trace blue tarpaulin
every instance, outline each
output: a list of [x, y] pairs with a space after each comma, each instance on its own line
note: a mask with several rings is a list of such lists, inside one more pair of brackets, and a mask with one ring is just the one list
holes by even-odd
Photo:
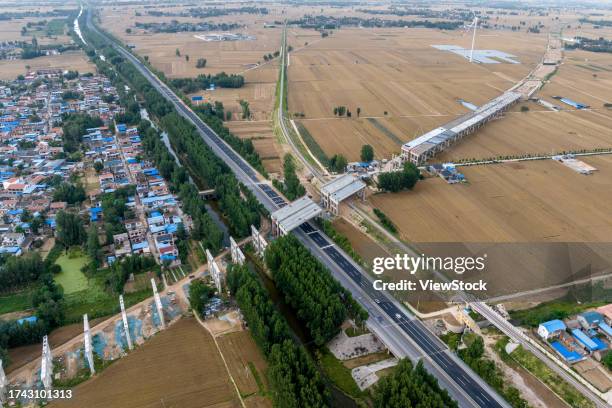
[[578, 352], [568, 350], [565, 346], [558, 342], [554, 342], [552, 343], [551, 344], [552, 348], [558, 352], [566, 361], [571, 362], [579, 360], [581, 356]]

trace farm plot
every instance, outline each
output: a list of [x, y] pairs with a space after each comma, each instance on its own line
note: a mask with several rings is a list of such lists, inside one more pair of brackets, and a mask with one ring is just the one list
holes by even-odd
[[278, 76], [278, 68], [276, 64], [271, 64], [261, 67], [255, 70], [251, 70], [244, 73], [245, 83], [243, 87], [239, 88], [218, 88], [213, 91], [207, 90], [202, 90], [188, 96], [202, 96], [204, 101], [209, 102], [219, 101], [223, 103], [225, 112], [232, 112], [232, 120], [242, 120], [242, 109], [240, 105], [240, 100], [245, 100], [249, 103], [250, 119], [255, 120], [269, 120], [275, 103], [276, 80]]
[[[217, 341], [229, 367], [229, 369], [242, 395], [246, 397], [247, 401], [253, 397], [262, 396], [268, 388], [267, 380], [266, 376], [267, 364], [257, 346], [248, 331], [239, 331], [218, 337]], [[265, 400], [268, 403], [263, 405], [259, 404], [257, 406], [271, 406], [271, 401]]]
[[564, 63], [546, 86], [539, 92], [538, 96], [559, 105], [564, 109], [573, 110], [574, 108], [554, 100], [552, 96], [563, 96], [588, 105], [593, 109], [612, 117], [612, 110], [604, 108], [604, 103], [612, 103], [612, 96], [609, 91], [612, 87], [612, 54], [587, 52], [579, 50], [567, 51]]
[[584, 157], [584, 161], [598, 169], [592, 176], [583, 176], [551, 160], [460, 168], [469, 180], [468, 184], [450, 186], [438, 178], [427, 179], [417, 184], [413, 191], [395, 194], [380, 194], [369, 197], [372, 205], [384, 211], [399, 228], [402, 238], [411, 242], [455, 242], [459, 241], [480, 242], [564, 242], [568, 241], [605, 242], [612, 234], [612, 221], [608, 215], [612, 210], [612, 156]]
[[[257, 40], [249, 41], [204, 41], [195, 37], [206, 33], [202, 32], [148, 33], [134, 27], [135, 22], [161, 22], [175, 20], [183, 22], [201, 22], [201, 20], [188, 17], [167, 17], [135, 16], [135, 9], [126, 13], [123, 9], [105, 8], [102, 18], [109, 30], [127, 44], [131, 44], [139, 55], [148, 57], [154, 67], [162, 71], [169, 77], [194, 77], [200, 74], [215, 74], [223, 71], [227, 73], [239, 73], [264, 62], [263, 56], [279, 50], [281, 28], [263, 28], [266, 16], [242, 15], [232, 15], [208, 19], [211, 23], [228, 22], [242, 24], [244, 27], [234, 31], [255, 36]], [[196, 68], [196, 63], [199, 58], [206, 58], [206, 68]], [[132, 33], [126, 33], [126, 27], [130, 27]], [[180, 55], [175, 54], [178, 48]]]
[[112, 365], [93, 379], [77, 386], [74, 390], [74, 399], [53, 402], [50, 407], [97, 407], [120, 406], [124, 408], [157, 406], [161, 400], [165, 405], [185, 408], [196, 407], [239, 407], [238, 398], [233, 389], [224, 366], [211, 337], [194, 319], [182, 319], [167, 330], [160, 333], [144, 345]]
[[251, 139], [254, 146], [261, 158], [266, 171], [273, 173], [280, 172], [282, 156], [282, 148], [279, 144], [277, 139], [272, 130], [272, 123], [269, 121], [231, 121], [226, 123], [226, 125], [234, 135], [242, 139]]
[[[342, 28], [330, 37], [291, 53], [291, 62], [288, 73], [289, 81], [288, 103], [290, 112], [304, 114], [303, 124], [328, 155], [342, 153], [352, 160], [357, 159], [361, 145], [367, 143], [373, 145], [378, 157], [387, 157], [398, 152], [401, 144], [468, 111], [458, 100], [462, 99], [480, 106], [508, 89], [535, 67], [545, 49], [545, 36], [494, 31], [483, 33], [479, 49], [498, 49], [517, 56], [522, 64], [470, 64], [462, 57], [432, 48], [433, 44], [450, 44], [468, 47], [469, 39], [458, 32], [421, 29], [358, 29]], [[345, 106], [351, 113], [351, 118], [336, 120], [333, 108], [337, 106]]]
[[612, 116], [605, 116], [597, 112], [587, 111], [535, 111], [539, 107], [534, 102], [526, 105], [530, 107], [530, 112], [519, 112], [515, 110], [506, 114], [505, 118], [491, 122], [473, 134], [468, 136], [445, 151], [436, 156], [432, 161], [441, 162], [456, 161], [462, 159], [482, 159], [529, 154], [547, 154], [586, 149], [603, 148], [612, 148], [612, 133], [609, 129], [612, 125]]
[[[28, 71], [43, 69], [78, 70], [80, 73], [95, 72], [96, 68], [86, 57], [81, 51], [72, 51], [59, 55], [44, 56], [26, 60], [4, 60], [0, 61], [0, 80], [13, 80], [19, 75], [25, 74]], [[28, 70], [26, 66], [30, 67]]]
[[[484, 279], [488, 282], [487, 293], [479, 296], [494, 296], [555, 285], [587, 277], [609, 267], [612, 262], [612, 248], [607, 242], [612, 233], [612, 223], [606, 214], [610, 214], [612, 156], [602, 156], [583, 159], [599, 169], [591, 176], [580, 175], [551, 160], [461, 168], [468, 178], [469, 184], [449, 186], [441, 179], [431, 178], [420, 182], [412, 192], [370, 196], [371, 204], [385, 212], [399, 228], [401, 238], [431, 256], [465, 256], [466, 252], [473, 254], [489, 254], [485, 272], [461, 275], [465, 281]], [[439, 242], [452, 243], [443, 245]]]
[[[7, 41], [22, 41], [31, 42], [32, 38], [36, 37], [38, 44], [42, 45], [55, 44], [67, 44], [71, 42], [71, 38], [67, 35], [61, 33], [67, 29], [62, 30], [61, 25], [61, 17], [53, 18], [24, 18], [20, 19], [4, 20], [0, 22], [0, 42]], [[44, 26], [45, 30], [43, 31], [32, 28], [27, 28], [26, 34], [22, 35], [22, 29], [29, 23], [35, 23], [43, 20], [56, 20], [48, 28]], [[24, 12], [24, 9], [19, 10]]]

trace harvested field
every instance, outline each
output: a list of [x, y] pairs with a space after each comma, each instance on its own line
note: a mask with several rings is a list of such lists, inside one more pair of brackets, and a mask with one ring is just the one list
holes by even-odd
[[26, 65], [30, 65], [30, 70], [45, 69], [77, 70], [81, 73], [96, 72], [96, 68], [86, 57], [83, 53], [79, 51], [67, 52], [61, 55], [45, 56], [27, 60], [17, 60], [13, 61], [5, 60], [0, 60], [0, 80], [10, 80], [15, 79], [18, 75], [27, 73]]
[[[158, 17], [148, 16], [139, 9], [133, 8], [126, 12], [123, 8], [105, 8], [102, 17], [103, 24], [113, 33], [126, 43], [134, 45], [136, 52], [143, 56], [147, 55], [152, 64], [170, 77], [194, 77], [200, 74], [215, 74], [222, 71], [229, 73], [240, 73], [264, 61], [262, 56], [279, 50], [281, 28], [263, 28], [264, 23], [271, 17], [246, 14], [224, 16], [206, 19], [212, 23], [228, 22], [241, 24], [245, 27], [232, 31], [256, 36], [256, 41], [230, 41], [206, 42], [193, 36], [207, 34], [206, 32], [152, 33], [148, 33], [134, 27], [135, 22], [168, 22], [172, 20], [183, 22], [199, 22], [203, 20], [189, 17]], [[200, 69], [194, 67], [198, 58], [206, 58], [206, 68]], [[128, 26], [133, 30], [131, 34], [124, 32]], [[175, 52], [178, 47], [182, 56], [177, 56]], [[134, 15], [139, 10], [143, 16]], [[186, 62], [185, 55], [189, 55], [190, 59]]]
[[[229, 367], [231, 373], [240, 391], [243, 396], [256, 397], [256, 394], [265, 392], [268, 388], [266, 373], [267, 368], [267, 364], [257, 346], [248, 331], [239, 331], [218, 337], [217, 341]], [[258, 404], [258, 406], [271, 406], [271, 401], [267, 400], [268, 405], [264, 405]]]
[[612, 212], [612, 155], [583, 158], [583, 160], [599, 169], [592, 176], [583, 176], [551, 160], [461, 168], [468, 180], [468, 184], [450, 186], [438, 178], [431, 178], [418, 183], [414, 190], [402, 193], [373, 195], [369, 199], [372, 205], [379, 208], [389, 216], [397, 226], [403, 239], [412, 242], [532, 242], [569, 241], [606, 242], [612, 235], [612, 221], [608, 215]]
[[[0, 21], [0, 42], [9, 41], [22, 41], [31, 42], [32, 38], [35, 37], [40, 45], [56, 44], [67, 44], [72, 42], [72, 40], [69, 36], [64, 34], [47, 36], [45, 32], [40, 31], [36, 31], [32, 28], [23, 36], [20, 30], [29, 23], [39, 22], [43, 20], [59, 20], [63, 18], [59, 17], [48, 18], [27, 18], [7, 20]], [[66, 26], [63, 31], [66, 32], [67, 28]]]
[[279, 144], [277, 139], [273, 132], [271, 121], [232, 121], [224, 123], [234, 135], [243, 139], [251, 139], [255, 148], [259, 154], [266, 170], [271, 173], [277, 173], [281, 171], [282, 154], [282, 148]]
[[574, 108], [554, 100], [552, 96], [563, 96], [585, 104], [609, 117], [612, 117], [612, 111], [604, 107], [603, 103], [612, 103], [612, 96], [609, 91], [612, 87], [612, 54], [590, 52], [579, 50], [566, 51], [566, 57], [563, 64], [552, 78], [550, 83], [541, 90], [538, 95], [543, 98], [558, 105], [567, 110], [574, 110]]
[[[469, 47], [469, 38], [458, 31], [445, 31], [422, 29], [362, 29], [344, 28], [335, 32], [332, 36], [291, 53], [289, 72], [289, 111], [304, 113], [305, 118], [301, 121], [328, 156], [340, 152], [350, 160], [357, 160], [361, 144], [372, 144], [377, 157], [388, 157], [399, 152], [400, 145], [468, 111], [457, 99], [463, 99], [479, 106], [508, 89], [535, 67], [545, 49], [546, 36], [500, 31], [483, 31], [477, 47], [484, 49], [497, 49], [516, 55], [521, 64], [470, 64], [462, 57], [432, 48], [433, 44], [449, 44]], [[353, 113], [351, 118], [337, 119], [332, 111], [335, 106], [345, 106]], [[360, 120], [356, 117], [360, 107]]]
[[609, 130], [612, 125], [612, 115], [607, 116], [597, 112], [582, 110], [563, 111], [555, 112], [548, 110], [535, 110], [542, 107], [533, 103], [528, 103], [530, 112], [519, 112], [517, 107], [512, 111], [507, 113], [503, 119], [493, 121], [485, 126], [475, 133], [466, 137], [435, 157], [432, 161], [437, 162], [456, 161], [462, 159], [483, 159], [526, 154], [544, 154], [559, 153], [564, 151], [612, 147], [612, 134]]
[[438, 178], [429, 178], [419, 182], [413, 191], [396, 194], [381, 194], [370, 196], [370, 203], [387, 214], [399, 229], [401, 238], [431, 256], [464, 256], [468, 254], [488, 254], [487, 266], [481, 274], [464, 274], [463, 279], [468, 281], [482, 279], [488, 282], [487, 295], [491, 296], [518, 292], [540, 287], [552, 286], [587, 277], [608, 268], [612, 261], [612, 249], [608, 243], [612, 232], [612, 223], [608, 215], [612, 210], [612, 190], [611, 186], [612, 156], [584, 157], [584, 161], [598, 169], [592, 176], [583, 176], [551, 160], [461, 168], [470, 182], [466, 184], [450, 186]]
[[212, 406], [219, 407], [240, 407], [239, 402], [211, 336], [193, 319], [184, 318], [167, 330], [160, 333], [144, 345], [112, 365], [93, 379], [77, 386], [74, 390], [74, 399], [51, 403], [50, 407], [86, 407], [90, 408], [115, 406], [124, 408], [160, 406], [160, 401], [167, 407], [196, 408]]

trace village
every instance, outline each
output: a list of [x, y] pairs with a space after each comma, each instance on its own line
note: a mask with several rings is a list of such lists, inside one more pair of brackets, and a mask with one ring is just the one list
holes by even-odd
[[[187, 226], [176, 199], [155, 167], [142, 159], [143, 153], [137, 128], [114, 122], [114, 115], [124, 113], [119, 105], [117, 91], [104, 76], [52, 70], [31, 72], [11, 83], [0, 85], [0, 137], [3, 143], [0, 147], [0, 180], [2, 187], [0, 194], [0, 212], [3, 222], [0, 226], [0, 253], [19, 255], [33, 248], [41, 248], [54, 234], [57, 214], [63, 211], [76, 212], [93, 225], [102, 225], [106, 222], [102, 202], [103, 196], [124, 190], [128, 193], [125, 206], [130, 216], [114, 227], [111, 241], [104, 246], [106, 263], [110, 264], [116, 260], [131, 254], [153, 254], [158, 262], [172, 267], [181, 263], [174, 240], [180, 225]], [[87, 152], [67, 152], [62, 133], [62, 119], [72, 115], [86, 115], [98, 119], [103, 125], [86, 129], [86, 133], [77, 136]]]

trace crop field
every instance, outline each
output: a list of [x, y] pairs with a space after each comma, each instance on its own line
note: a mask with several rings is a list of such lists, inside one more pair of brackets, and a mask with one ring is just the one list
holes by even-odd
[[483, 242], [526, 242], [567, 241], [606, 242], [612, 234], [612, 221], [608, 215], [612, 210], [612, 177], [612, 155], [581, 158], [599, 170], [589, 176], [581, 175], [558, 163], [550, 160], [470, 167], [459, 167], [469, 182], [465, 184], [450, 186], [440, 178], [430, 178], [418, 183], [414, 190], [402, 193], [373, 195], [369, 199], [373, 206], [382, 209], [400, 229], [402, 239], [412, 242], [455, 242], [460, 241]]
[[[552, 160], [460, 168], [469, 180], [468, 184], [450, 186], [438, 178], [429, 178], [417, 184], [414, 190], [406, 193], [373, 195], [369, 199], [373, 207], [379, 208], [389, 216], [399, 229], [401, 238], [430, 255], [447, 256], [455, 251], [460, 257], [464, 250], [489, 253], [487, 268], [482, 274], [464, 275], [465, 280], [484, 279], [489, 282], [487, 294], [493, 296], [553, 285], [589, 276], [586, 262], [592, 264], [592, 273], [596, 273], [612, 262], [612, 246], [604, 244], [612, 234], [610, 218], [612, 191], [611, 186], [612, 156], [584, 157], [584, 161], [599, 169], [591, 176], [581, 175]], [[457, 243], [443, 246], [439, 242]], [[511, 245], [493, 243], [516, 243]]]
[[[81, 51], [71, 51], [60, 55], [44, 56], [26, 60], [0, 60], [0, 80], [9, 80], [14, 79], [19, 75], [25, 74], [28, 70], [47, 69], [76, 70], [82, 73], [95, 72], [96, 68]], [[25, 66], [31, 67], [29, 69]]]
[[[30, 42], [34, 36], [40, 45], [55, 44], [66, 44], [71, 42], [71, 38], [67, 35], [62, 33], [67, 29], [62, 30], [60, 21], [62, 17], [46, 18], [25, 18], [0, 21], [0, 42], [5, 41], [23, 41]], [[21, 29], [29, 23], [33, 23], [45, 20], [57, 20], [50, 24], [48, 28], [51, 35], [47, 35], [47, 30], [36, 30], [33, 28], [29, 28], [25, 35], [22, 35]]]
[[[257, 346], [248, 331], [240, 331], [223, 335], [217, 338], [220, 348], [225, 357], [231, 373], [242, 395], [248, 400], [254, 397], [261, 396], [268, 388], [267, 380], [266, 376], [267, 364]], [[256, 405], [259, 406], [271, 406], [271, 401], [266, 399], [267, 403]]]
[[240, 88], [218, 88], [213, 91], [205, 90], [199, 91], [188, 96], [202, 96], [205, 102], [210, 102], [219, 101], [223, 103], [225, 112], [232, 111], [232, 120], [242, 120], [242, 110], [239, 101], [244, 100], [248, 101], [251, 115], [251, 120], [270, 120], [275, 100], [276, 83], [278, 75], [278, 65], [275, 63], [259, 66], [257, 69], [249, 70], [243, 73], [245, 80], [244, 86]]
[[49, 405], [53, 407], [86, 407], [90, 408], [116, 406], [127, 408], [162, 406], [188, 408], [213, 407], [240, 407], [239, 402], [229, 379], [221, 358], [217, 351], [212, 338], [194, 319], [185, 318], [153, 338], [144, 345], [112, 365], [93, 379], [81, 384], [74, 389], [74, 398], [70, 400], [57, 401]]
[[264, 166], [269, 173], [280, 172], [282, 157], [282, 149], [276, 137], [273, 132], [271, 121], [231, 121], [225, 123], [233, 134], [244, 139], [248, 138], [252, 140], [254, 146], [261, 158]]
[[[464, 58], [451, 53], [434, 49], [430, 45], [447, 44], [469, 47], [470, 38], [461, 32], [424, 29], [363, 29], [343, 28], [327, 38], [291, 53], [289, 71], [289, 111], [304, 114], [303, 124], [328, 155], [342, 153], [350, 160], [356, 160], [361, 145], [367, 143], [374, 146], [377, 157], [388, 157], [398, 152], [401, 144], [468, 111], [458, 100], [462, 99], [477, 105], [482, 104], [509, 88], [536, 66], [545, 48], [546, 38], [540, 35], [497, 31], [484, 31], [476, 47], [484, 49], [496, 49], [516, 55], [521, 64], [469, 64]], [[353, 117], [340, 119], [334, 116], [333, 109], [337, 106], [347, 106]], [[356, 117], [360, 107], [360, 118]]]
[[[246, 27], [231, 31], [256, 36], [256, 41], [229, 41], [207, 42], [193, 36], [207, 33], [205, 32], [148, 33], [134, 27], [135, 22], [145, 23], [150, 22], [168, 22], [172, 20], [183, 22], [201, 22], [202, 20], [189, 17], [156, 17], [145, 15], [140, 9], [142, 16], [134, 16], [138, 9], [130, 9], [127, 13], [123, 8], [107, 8], [103, 10], [102, 20], [105, 27], [127, 44], [134, 45], [137, 53], [143, 56], [148, 56], [152, 64], [170, 77], [194, 77], [200, 74], [214, 74], [224, 71], [228, 73], [240, 73], [264, 61], [262, 56], [279, 50], [281, 28], [263, 28], [264, 23], [275, 17], [269, 16], [259, 16], [247, 14], [233, 15], [212, 18], [205, 20], [216, 23], [223, 22], [238, 23]], [[200, 69], [194, 67], [198, 58], [206, 58], [206, 68]], [[129, 27], [133, 32], [128, 34], [124, 31]], [[176, 56], [177, 47], [182, 55]], [[185, 55], [189, 55], [189, 61], [185, 60]]]
[[604, 107], [603, 103], [612, 103], [612, 94], [608, 91], [612, 86], [612, 54], [588, 52], [580, 50], [568, 50], [563, 64], [552, 78], [550, 83], [545, 86], [539, 94], [543, 98], [560, 106], [564, 109], [574, 110], [574, 108], [554, 100], [552, 96], [564, 96], [581, 103], [589, 105], [592, 109], [605, 116], [612, 117], [612, 110]]
[[612, 115], [605, 115], [598, 111], [574, 110], [568, 110], [556, 112], [544, 110], [542, 106], [533, 103], [523, 104], [530, 108], [530, 112], [518, 112], [518, 105], [502, 119], [491, 122], [475, 133], [466, 137], [435, 157], [432, 161], [437, 162], [456, 161], [462, 159], [483, 159], [511, 155], [560, 153], [564, 151], [601, 148], [612, 148], [612, 135], [609, 130], [612, 125]]

